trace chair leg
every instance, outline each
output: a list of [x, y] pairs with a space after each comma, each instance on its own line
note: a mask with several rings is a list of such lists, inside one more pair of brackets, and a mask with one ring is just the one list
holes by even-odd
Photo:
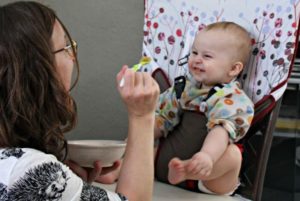
[[257, 169], [257, 173], [255, 177], [253, 191], [253, 200], [256, 201], [260, 201], [262, 196], [264, 181], [265, 174], [268, 160], [271, 147], [273, 138], [273, 133], [275, 129], [275, 126], [278, 115], [280, 109], [282, 97], [276, 103], [276, 105], [272, 112], [270, 113], [269, 117], [266, 122], [267, 124], [265, 128], [263, 130], [263, 142], [259, 159]]

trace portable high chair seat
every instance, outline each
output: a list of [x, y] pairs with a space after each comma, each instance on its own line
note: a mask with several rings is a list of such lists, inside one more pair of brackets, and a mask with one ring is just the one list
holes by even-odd
[[243, 196], [255, 200], [261, 200], [265, 172], [272, 140], [272, 136], [277, 118], [282, 96], [287, 86], [287, 81], [289, 77], [293, 63], [298, 39], [299, 16], [300, 6], [298, 0], [262, 0], [256, 1], [246, 0], [242, 1], [228, 0], [213, 0], [209, 1], [203, 0], [145, 0], [143, 55], [153, 58], [151, 62], [146, 68], [158, 82], [162, 91], [168, 88], [176, 77], [187, 74], [187, 67], [186, 60], [196, 33], [208, 24], [219, 21], [232, 21], [244, 27], [251, 35], [253, 47], [251, 57], [239, 80], [248, 96], [255, 102], [255, 115], [251, 127], [246, 136], [241, 142], [244, 146], [244, 156], [241, 174], [242, 185], [239, 191]]

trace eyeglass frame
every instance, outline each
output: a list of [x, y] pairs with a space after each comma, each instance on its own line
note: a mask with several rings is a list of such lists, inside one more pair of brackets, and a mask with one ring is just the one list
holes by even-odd
[[[73, 52], [74, 50], [76, 54], [77, 52], [77, 48], [78, 46], [76, 41], [75, 40], [71, 40], [71, 44], [64, 47], [60, 49], [53, 52], [53, 54], [59, 53], [60, 52], [65, 51], [69, 54], [67, 55], [74, 57], [74, 56], [75, 55], [70, 55], [69, 50], [71, 48]], [[74, 52], [72, 53], [74, 54]]]

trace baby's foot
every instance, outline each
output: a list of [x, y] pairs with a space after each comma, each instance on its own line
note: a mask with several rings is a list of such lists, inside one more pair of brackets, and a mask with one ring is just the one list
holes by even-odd
[[189, 180], [190, 179], [201, 179], [199, 180], [205, 179], [205, 177], [209, 176], [212, 170], [213, 166], [213, 161], [210, 155], [204, 152], [198, 152], [192, 157], [186, 165], [186, 174]]
[[185, 179], [186, 174], [185, 169], [185, 162], [177, 158], [173, 158], [169, 163], [168, 167], [169, 165], [168, 179], [171, 184], [177, 184], [185, 180], [186, 178]]
[[213, 166], [213, 161], [210, 155], [204, 152], [197, 152], [191, 159], [185, 160], [183, 161], [177, 158], [172, 159], [169, 163], [169, 168], [168, 179], [171, 184], [177, 184], [183, 181], [188, 179], [195, 180], [205, 180], [211, 173]]

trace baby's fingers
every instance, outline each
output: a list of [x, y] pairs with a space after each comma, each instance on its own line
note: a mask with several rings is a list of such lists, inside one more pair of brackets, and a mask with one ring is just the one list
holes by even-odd
[[206, 177], [210, 175], [211, 171], [211, 169], [206, 167], [207, 168], [203, 168], [200, 172], [200, 174]]
[[196, 160], [191, 159], [187, 165], [186, 167], [186, 171], [189, 173], [195, 174], [193, 173], [197, 171], [200, 169], [199, 162]]

